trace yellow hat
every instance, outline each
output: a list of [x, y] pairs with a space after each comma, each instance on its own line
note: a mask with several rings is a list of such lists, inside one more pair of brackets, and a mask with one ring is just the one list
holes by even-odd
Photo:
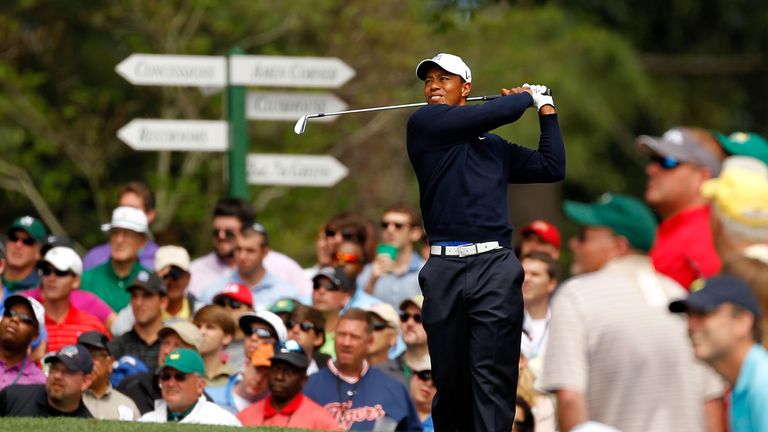
[[732, 156], [725, 160], [720, 177], [708, 180], [701, 186], [701, 192], [703, 196], [711, 200], [723, 214], [737, 222], [747, 225], [757, 227], [768, 225], [768, 167], [762, 162], [754, 158], [742, 156]]

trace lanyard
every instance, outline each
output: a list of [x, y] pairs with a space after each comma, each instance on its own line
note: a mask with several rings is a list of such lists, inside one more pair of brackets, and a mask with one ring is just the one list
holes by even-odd
[[25, 357], [20, 368], [20, 370], [13, 381], [10, 385], [15, 385], [22, 375], [26, 367], [27, 363], [28, 357]]

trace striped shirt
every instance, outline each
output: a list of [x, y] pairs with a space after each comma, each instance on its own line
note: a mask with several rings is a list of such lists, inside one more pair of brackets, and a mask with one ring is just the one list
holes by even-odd
[[667, 308], [668, 302], [685, 296], [685, 292], [674, 280], [655, 272], [648, 256], [630, 255], [611, 260], [602, 270], [569, 279], [559, 289], [553, 298], [551, 327], [544, 360], [543, 374], [537, 384], [546, 391], [563, 389], [584, 393], [590, 419], [618, 428], [624, 432], [647, 431], [703, 431], [703, 403], [722, 395], [723, 383], [711, 370], [695, 360], [684, 317], [670, 313]]
[[78, 336], [82, 333], [93, 330], [98, 331], [108, 336], [111, 336], [102, 322], [93, 315], [78, 309], [70, 303], [69, 309], [62, 321], [56, 322], [46, 312], [45, 319], [45, 324], [48, 334], [48, 352], [56, 352], [61, 348], [67, 345], [76, 344]]

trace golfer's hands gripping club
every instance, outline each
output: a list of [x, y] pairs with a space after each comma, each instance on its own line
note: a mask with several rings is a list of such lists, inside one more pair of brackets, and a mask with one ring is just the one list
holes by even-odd
[[547, 87], [543, 85], [530, 85], [526, 83], [521, 87], [529, 89], [532, 96], [534, 105], [537, 111], [540, 111], [543, 106], [549, 105], [553, 108], [555, 107], [551, 93]]

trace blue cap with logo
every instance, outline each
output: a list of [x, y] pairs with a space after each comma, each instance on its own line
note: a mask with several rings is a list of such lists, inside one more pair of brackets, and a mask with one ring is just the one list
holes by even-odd
[[761, 316], [759, 304], [752, 288], [743, 280], [735, 276], [723, 273], [704, 280], [703, 287], [693, 292], [685, 299], [672, 302], [669, 306], [670, 312], [681, 313], [693, 311], [708, 313], [725, 303], [731, 303], [750, 311], [759, 320]]

